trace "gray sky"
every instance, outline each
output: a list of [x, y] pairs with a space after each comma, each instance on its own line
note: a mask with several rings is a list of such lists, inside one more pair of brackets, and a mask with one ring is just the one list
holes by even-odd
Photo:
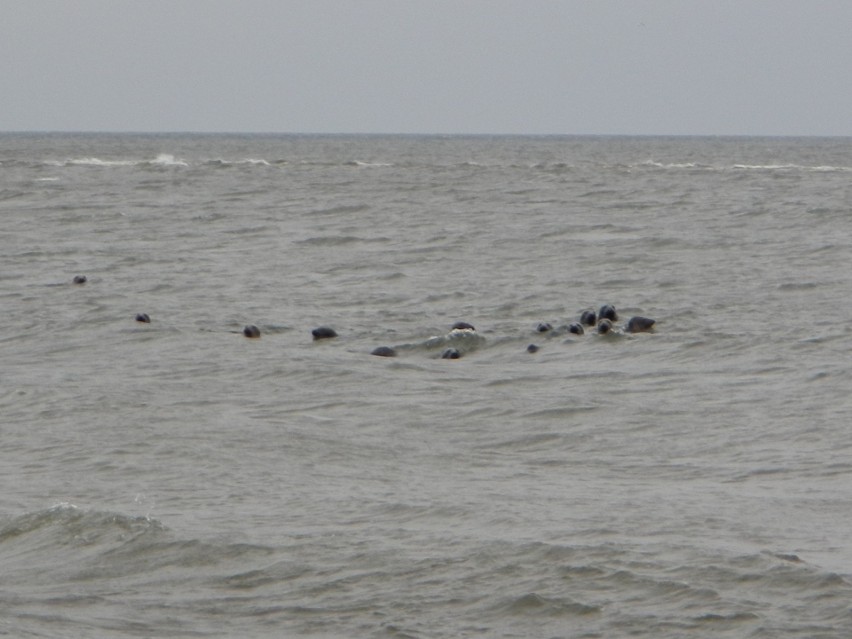
[[0, 130], [474, 133], [852, 135], [852, 0], [97, 0], [0, 0]]

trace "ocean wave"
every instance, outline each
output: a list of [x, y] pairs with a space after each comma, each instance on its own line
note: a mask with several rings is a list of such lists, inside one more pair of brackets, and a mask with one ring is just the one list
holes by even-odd
[[158, 155], [155, 159], [146, 163], [156, 166], [178, 166], [185, 167], [190, 165], [184, 160], [175, 158], [175, 155], [163, 153]]
[[94, 157], [85, 157], [81, 158], [75, 158], [62, 161], [49, 161], [44, 164], [51, 166], [63, 167], [74, 166], [112, 167], [116, 167], [133, 166], [138, 165], [141, 161], [133, 160], [104, 160]]
[[247, 166], [271, 166], [272, 164], [267, 160], [260, 158], [246, 158], [238, 160], [229, 160], [218, 158], [204, 161], [203, 166], [220, 167]]
[[590, 615], [600, 613], [602, 606], [584, 604], [565, 597], [548, 597], [533, 592], [510, 599], [497, 605], [496, 609], [502, 614], [513, 616], [518, 615], [540, 615], [566, 617]]
[[649, 167], [667, 169], [692, 169], [713, 170], [714, 167], [693, 162], [673, 162], [665, 163], [652, 160], [648, 160], [635, 166], [644, 167]]
[[852, 172], [852, 167], [844, 166], [817, 165], [815, 166], [794, 164], [733, 164], [730, 168], [743, 171], [793, 171], [816, 172]]
[[[253, 544], [227, 542], [210, 542], [176, 537], [161, 521], [148, 515], [129, 515], [117, 512], [84, 509], [69, 503], [61, 503], [49, 508], [9, 518], [0, 524], [0, 565], [7, 574], [12, 571], [55, 574], [55, 560], [64, 556], [64, 573], [68, 579], [77, 581], [113, 577], [140, 572], [145, 573], [167, 566], [213, 565], [224, 561], [271, 554], [274, 549]], [[67, 557], [69, 548], [74, 548], [73, 558]]]
[[126, 159], [106, 160], [96, 157], [86, 157], [74, 158], [58, 161], [46, 161], [44, 165], [54, 167], [65, 167], [76, 166], [105, 168], [118, 167], [152, 166], [163, 167], [175, 166], [180, 167], [185, 167], [189, 166], [189, 162], [176, 158], [173, 154], [161, 153], [153, 159]]
[[852, 166], [834, 165], [805, 165], [792, 163], [780, 164], [760, 164], [738, 163], [727, 165], [706, 164], [698, 162], [664, 162], [653, 160], [648, 160], [634, 165], [628, 165], [630, 169], [643, 167], [656, 169], [671, 170], [691, 170], [724, 172], [732, 170], [739, 171], [778, 171], [791, 172], [795, 171], [810, 172], [852, 172]]
[[57, 543], [64, 544], [71, 542], [93, 543], [108, 536], [118, 534], [124, 539], [127, 535], [134, 536], [152, 531], [162, 531], [166, 529], [161, 522], [146, 516], [130, 516], [114, 512], [88, 511], [68, 503], [60, 503], [50, 508], [14, 517], [2, 523], [0, 527], [0, 552], [9, 541], [42, 534], [40, 546], [46, 542], [50, 545]]
[[349, 166], [365, 168], [375, 168], [390, 167], [395, 166], [391, 163], [375, 162], [371, 162], [359, 161], [356, 160], [352, 161], [343, 162], [345, 166]]

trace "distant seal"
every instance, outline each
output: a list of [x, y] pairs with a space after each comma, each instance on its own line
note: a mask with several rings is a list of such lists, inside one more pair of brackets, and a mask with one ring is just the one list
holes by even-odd
[[625, 330], [630, 333], [644, 332], [648, 332], [652, 330], [656, 320], [640, 316], [634, 316], [629, 319], [626, 325]]
[[476, 331], [475, 327], [471, 324], [467, 322], [461, 321], [453, 323], [452, 328], [454, 330], [465, 330]]
[[150, 323], [151, 321], [149, 315], [146, 313], [138, 313], [135, 317], [135, 321], [142, 323]]
[[615, 309], [613, 305], [608, 304], [604, 304], [599, 310], [598, 315], [599, 320], [602, 319], [607, 319], [611, 321], [617, 321], [618, 317]]
[[552, 330], [552, 328], [553, 328], [551, 324], [546, 322], [542, 322], [537, 325], [535, 330], [539, 333], [544, 333]]
[[72, 283], [80, 285], [81, 284], [85, 284], [87, 281], [87, 277], [83, 275], [78, 275], [73, 278]]
[[449, 348], [444, 350], [441, 355], [441, 359], [458, 359], [461, 357], [461, 353], [457, 349], [453, 348]]
[[529, 344], [525, 350], [529, 353], [535, 353], [539, 351], [539, 347], [537, 345], [533, 344]]
[[597, 333], [603, 335], [608, 333], [614, 329], [612, 323], [609, 319], [605, 318], [600, 320], [599, 321], [597, 327]]
[[594, 311], [587, 310], [582, 313], [580, 320], [581, 324], [588, 326], [595, 326], [597, 319], [596, 315]]
[[381, 346], [374, 349], [371, 353], [372, 355], [382, 357], [396, 357], [397, 353], [392, 347], [385, 346]]
[[568, 332], [577, 335], [584, 335], [585, 331], [581, 323], [573, 323], [568, 326]]
[[337, 337], [337, 334], [331, 327], [322, 326], [312, 330], [312, 335], [314, 340], [328, 339]]
[[260, 331], [258, 327], [254, 325], [246, 325], [242, 332], [245, 337], [250, 338], [259, 338], [261, 335]]

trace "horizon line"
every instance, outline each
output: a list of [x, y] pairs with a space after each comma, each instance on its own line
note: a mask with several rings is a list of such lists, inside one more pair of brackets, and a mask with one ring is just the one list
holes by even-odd
[[852, 134], [822, 134], [786, 133], [782, 134], [762, 133], [546, 133], [464, 132], [392, 132], [296, 131], [186, 130], [167, 130], [71, 129], [11, 129], [0, 130], [0, 134], [45, 135], [180, 135], [271, 136], [384, 137], [546, 137], [650, 138], [851, 138]]

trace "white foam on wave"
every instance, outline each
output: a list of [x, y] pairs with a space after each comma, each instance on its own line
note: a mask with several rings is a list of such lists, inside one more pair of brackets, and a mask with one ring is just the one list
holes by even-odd
[[161, 153], [154, 160], [149, 163], [153, 165], [164, 166], [188, 166], [187, 162], [183, 160], [175, 158], [173, 154]]
[[389, 163], [369, 162], [359, 161], [355, 160], [344, 163], [348, 166], [352, 166], [364, 168], [391, 167], [394, 164]]
[[822, 165], [814, 166], [794, 164], [770, 164], [764, 165], [736, 164], [732, 168], [739, 170], [776, 170], [797, 171], [820, 172], [852, 172], [852, 167], [848, 166], [840, 166]]
[[246, 158], [239, 160], [228, 160], [221, 158], [216, 158], [204, 161], [204, 164], [211, 166], [225, 167], [245, 165], [254, 166], [271, 166], [270, 162], [261, 158]]
[[732, 168], [739, 170], [792, 170], [805, 168], [800, 166], [788, 164], [753, 165], [747, 164], [735, 164]]
[[649, 166], [657, 168], [670, 169], [683, 169], [706, 168], [694, 162], [676, 163], [663, 163], [651, 160], [642, 163], [640, 166]]
[[693, 169], [716, 170], [761, 171], [797, 171], [820, 172], [852, 172], [852, 167], [823, 165], [819, 166], [811, 166], [795, 164], [750, 164], [740, 163], [731, 165], [727, 167], [706, 165], [693, 162], [686, 162], [680, 163], [676, 162], [666, 163], [653, 160], [648, 160], [637, 165], [665, 169]]
[[48, 164], [55, 166], [89, 166], [102, 167], [125, 166], [133, 166], [139, 163], [133, 160], [104, 160], [94, 157], [87, 157], [85, 158], [73, 158], [68, 160], [57, 162], [49, 162]]

